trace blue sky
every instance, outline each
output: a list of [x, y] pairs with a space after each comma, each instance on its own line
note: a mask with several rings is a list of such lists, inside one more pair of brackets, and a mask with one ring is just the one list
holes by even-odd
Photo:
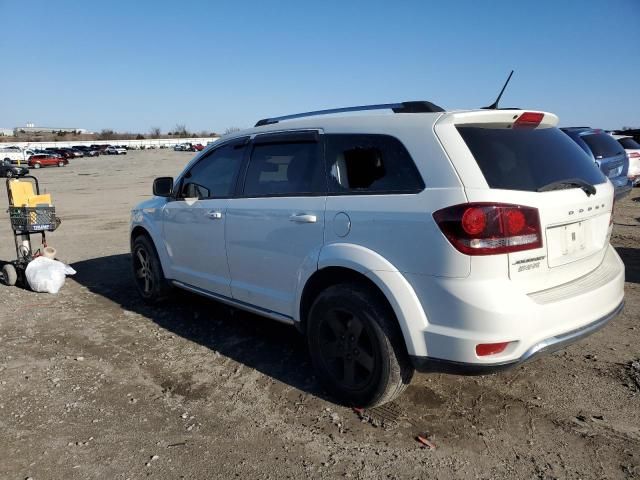
[[558, 113], [562, 125], [588, 125], [606, 128], [640, 125], [640, 0], [432, 1], [235, 1], [130, 1], [0, 0], [0, 127], [13, 127], [30, 121], [40, 125], [143, 132], [156, 125], [167, 131], [180, 122], [192, 130], [222, 131], [231, 126], [248, 127], [261, 117], [325, 108], [426, 98], [448, 109], [478, 107], [491, 103], [512, 67], [516, 72], [501, 105], [540, 109]]

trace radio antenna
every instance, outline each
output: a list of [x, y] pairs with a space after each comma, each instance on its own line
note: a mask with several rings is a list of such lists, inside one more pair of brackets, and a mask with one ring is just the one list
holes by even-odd
[[489, 106], [485, 107], [482, 108], [484, 109], [498, 109], [498, 105], [501, 98], [514, 72], [512, 69], [506, 81], [494, 103]]

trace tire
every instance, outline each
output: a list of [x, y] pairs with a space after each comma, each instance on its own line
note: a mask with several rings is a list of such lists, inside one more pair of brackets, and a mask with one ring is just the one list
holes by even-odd
[[59, 161], [57, 165], [59, 166], [57, 167], [64, 167], [65, 165], [66, 164], [62, 161]]
[[307, 322], [307, 340], [311, 358], [319, 380], [336, 399], [349, 406], [371, 407], [388, 403], [400, 395], [409, 384], [414, 372], [395, 315], [380, 293], [363, 284], [353, 283], [345, 283], [330, 286], [319, 294], [310, 309]]
[[2, 268], [3, 280], [6, 285], [10, 286], [14, 286], [17, 281], [17, 273], [15, 267], [11, 264], [5, 264]]
[[145, 235], [140, 235], [134, 239], [132, 246], [132, 271], [138, 292], [144, 301], [151, 304], [163, 301], [170, 294], [171, 289], [163, 274], [162, 267], [153, 244], [151, 240]]
[[8, 158], [4, 158], [3, 161], [6, 162], [11, 162], [11, 159], [7, 157]]
[[12, 178], [13, 176], [13, 171], [9, 169], [5, 171], [5, 177], [8, 178]]
[[33, 167], [36, 169], [37, 169], [41, 168], [41, 164], [39, 163], [35, 163]]

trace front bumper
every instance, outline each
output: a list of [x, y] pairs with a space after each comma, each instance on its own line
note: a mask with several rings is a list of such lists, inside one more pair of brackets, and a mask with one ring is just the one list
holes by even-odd
[[574, 330], [547, 338], [530, 347], [522, 356], [515, 360], [488, 364], [474, 364], [434, 358], [412, 356], [411, 360], [416, 370], [426, 373], [446, 373], [464, 375], [480, 375], [491, 374], [517, 366], [542, 354], [551, 353], [561, 349], [566, 346], [588, 336], [602, 328], [620, 313], [625, 305], [623, 300], [613, 311], [593, 322]]

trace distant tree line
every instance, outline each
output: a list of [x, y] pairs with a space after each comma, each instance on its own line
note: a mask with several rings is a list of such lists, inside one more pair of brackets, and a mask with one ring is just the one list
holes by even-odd
[[[23, 129], [16, 128], [13, 132], [13, 136], [0, 136], [0, 142], [8, 143], [18, 141], [30, 142], [49, 141], [113, 140], [117, 139], [130, 140], [135, 139], [139, 140], [146, 139], [175, 138], [212, 137], [219, 137], [220, 135], [212, 131], [202, 130], [197, 132], [189, 130], [185, 124], [177, 123], [174, 128], [164, 134], [160, 127], [155, 126], [151, 127], [147, 133], [129, 132], [118, 132], [110, 128], [105, 128], [95, 133], [83, 133], [76, 131], [32, 132], [28, 132]], [[225, 134], [241, 130], [236, 127], [230, 127], [225, 130]]]

